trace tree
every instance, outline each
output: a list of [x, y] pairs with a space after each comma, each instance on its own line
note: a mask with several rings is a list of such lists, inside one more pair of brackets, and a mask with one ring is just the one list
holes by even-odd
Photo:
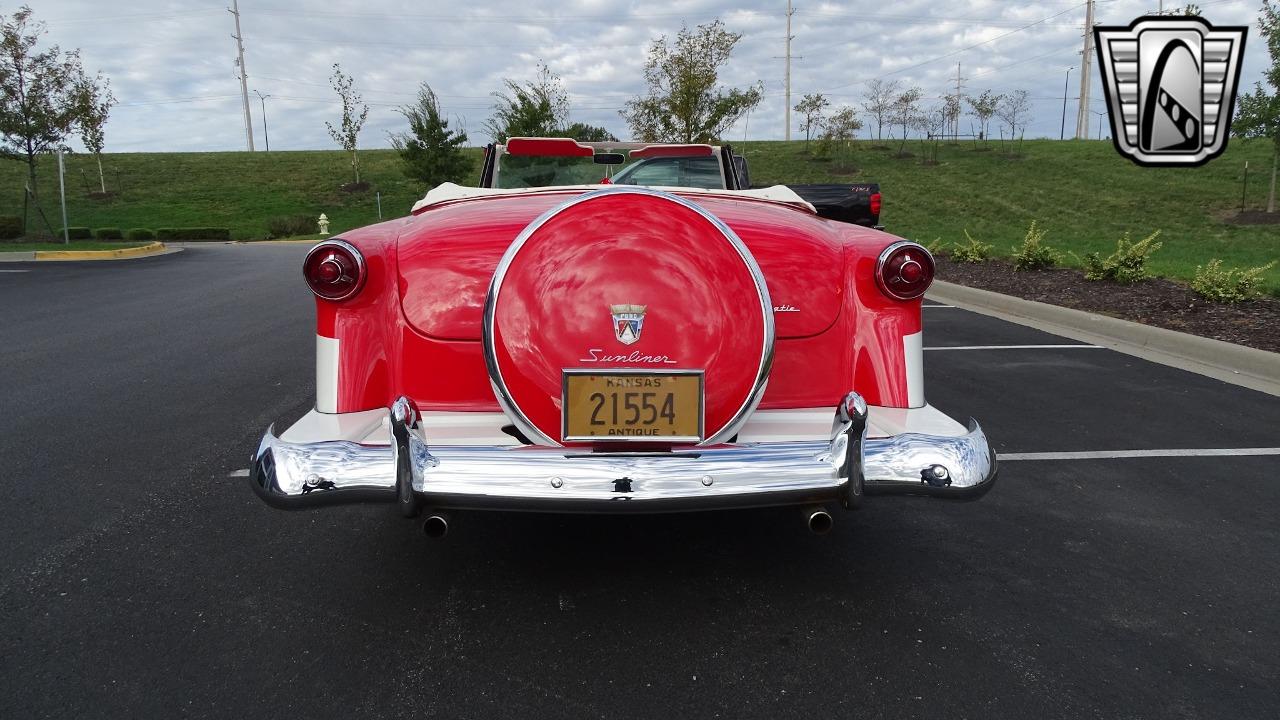
[[580, 142], [617, 142], [619, 139], [605, 128], [600, 126], [593, 126], [585, 123], [575, 122], [567, 127], [563, 132], [564, 136], [572, 138]]
[[89, 81], [85, 75], [78, 50], [63, 52], [55, 45], [42, 52], [36, 50], [40, 36], [46, 34], [44, 23], [31, 21], [33, 10], [23, 5], [10, 18], [0, 17], [0, 156], [26, 162], [31, 193], [36, 194], [36, 163], [41, 154], [65, 148], [65, 140], [72, 133], [84, 109], [83, 88]]
[[999, 94], [994, 94], [989, 89], [982, 92], [982, 94], [976, 97], [969, 96], [966, 100], [970, 109], [970, 114], [978, 120], [980, 134], [984, 141], [989, 140], [989, 128], [990, 120], [995, 114], [1004, 96]]
[[565, 133], [569, 111], [569, 98], [561, 80], [546, 64], [539, 63], [537, 78], [522, 85], [510, 79], [503, 79], [507, 91], [492, 93], [496, 100], [493, 114], [486, 123], [485, 128], [496, 143], [504, 143], [511, 137], [559, 136]]
[[[105, 125], [111, 109], [116, 101], [111, 91], [109, 81], [98, 78], [91, 80], [85, 79], [79, 86], [77, 92], [81, 108], [78, 120], [79, 134], [84, 145], [94, 156], [98, 167], [101, 192], [105, 195], [106, 191], [101, 155], [105, 146]], [[97, 80], [102, 80], [102, 85], [98, 84]]]
[[904, 154], [909, 129], [918, 123], [920, 114], [919, 102], [922, 97], [922, 90], [918, 87], [913, 87], [897, 95], [890, 106], [889, 119], [893, 125], [902, 126], [902, 136], [898, 155]]
[[1238, 100], [1235, 119], [1232, 126], [1232, 133], [1241, 137], [1259, 137], [1270, 138], [1273, 143], [1273, 166], [1267, 204], [1267, 213], [1276, 213], [1277, 167], [1280, 163], [1280, 6], [1270, 0], [1264, 0], [1259, 17], [1260, 31], [1266, 43], [1271, 62], [1270, 66], [1263, 75], [1271, 89], [1269, 93], [1260, 81], [1253, 92], [1241, 95]]
[[839, 154], [846, 160], [849, 158], [852, 142], [856, 137], [857, 131], [863, 127], [863, 123], [858, 117], [855, 109], [848, 106], [843, 106], [829, 117], [821, 122], [822, 132], [820, 143], [821, 148], [824, 152], [833, 147], [841, 149]]
[[651, 42], [644, 72], [648, 95], [631, 98], [621, 112], [635, 138], [647, 142], [667, 141], [697, 143], [713, 141], [747, 111], [759, 104], [763, 96], [763, 85], [759, 83], [747, 89], [718, 87], [719, 70], [728, 60], [741, 35], [726, 30], [719, 19], [691, 30], [687, 26], [682, 28], [672, 44], [664, 35]]
[[936, 164], [940, 142], [952, 120], [952, 106], [945, 102], [917, 114], [912, 123], [918, 134], [925, 149], [925, 153], [922, 159], [922, 164]]
[[882, 128], [890, 118], [893, 102], [900, 94], [900, 84], [896, 80], [887, 82], [881, 79], [872, 79], [867, 82], [861, 105], [867, 113], [876, 119], [877, 141], [883, 138]]
[[1025, 134], [1025, 126], [1029, 120], [1028, 116], [1029, 110], [1029, 103], [1028, 90], [1017, 90], [1008, 95], [1002, 96], [996, 110], [996, 114], [1009, 126], [1011, 139], [1016, 137], [1018, 128], [1022, 128]]
[[959, 119], [962, 113], [962, 104], [963, 96], [956, 93], [949, 93], [944, 98], [943, 103], [939, 108], [942, 113], [944, 124], [941, 134], [945, 134], [950, 133], [954, 139], [958, 140], [959, 130]]
[[822, 123], [823, 112], [830, 104], [829, 100], [821, 93], [803, 95], [803, 99], [794, 107], [795, 111], [801, 113], [804, 118], [800, 128], [806, 133], [805, 144], [807, 149], [813, 131], [819, 128]]
[[461, 147], [468, 141], [465, 131], [449, 129], [449, 122], [442, 114], [437, 96], [426, 82], [419, 85], [416, 103], [402, 107], [398, 110], [409, 122], [409, 132], [391, 134], [392, 146], [398, 151], [405, 166], [404, 171], [407, 176], [433, 188], [443, 182], [460, 180], [473, 164], [462, 152]]
[[338, 63], [334, 63], [331, 85], [340, 98], [342, 105], [342, 116], [340, 127], [335, 128], [332, 124], [326, 121], [326, 126], [330, 135], [343, 149], [351, 154], [351, 165], [353, 169], [356, 185], [360, 182], [357, 142], [358, 135], [368, 115], [368, 107], [362, 103], [362, 97], [354, 86], [354, 78], [343, 73]]

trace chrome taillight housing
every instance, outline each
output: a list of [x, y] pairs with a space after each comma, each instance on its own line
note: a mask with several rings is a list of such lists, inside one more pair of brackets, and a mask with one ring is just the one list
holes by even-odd
[[936, 270], [934, 260], [926, 248], [914, 242], [900, 241], [890, 245], [883, 250], [878, 259], [876, 269], [876, 282], [883, 293], [892, 298], [904, 301], [917, 299], [923, 295], [933, 280]]
[[339, 301], [347, 299], [359, 292], [365, 281], [367, 273], [365, 261], [358, 249], [343, 240], [331, 239], [322, 242], [313, 247], [304, 260], [304, 276], [313, 293], [319, 297], [332, 301]]

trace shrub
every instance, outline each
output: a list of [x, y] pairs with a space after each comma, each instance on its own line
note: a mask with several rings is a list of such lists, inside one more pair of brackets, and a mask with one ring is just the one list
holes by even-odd
[[1121, 283], [1132, 283], [1140, 281], [1148, 277], [1145, 265], [1149, 257], [1161, 247], [1163, 243], [1155, 242], [1161, 231], [1157, 230], [1137, 243], [1131, 241], [1130, 233], [1126, 231], [1123, 238], [1118, 241], [1117, 250], [1105, 258], [1101, 258], [1098, 253], [1089, 253], [1083, 259], [1086, 268], [1085, 277], [1091, 280], [1109, 280]]
[[85, 227], [68, 227], [63, 229], [59, 229], [56, 234], [57, 238], [69, 237], [70, 240], [88, 240], [93, 238], [91, 228]]
[[290, 237], [314, 234], [318, 231], [317, 219], [307, 215], [295, 215], [274, 217], [268, 220], [268, 239]]
[[15, 239], [21, 237], [24, 232], [23, 223], [21, 218], [14, 216], [0, 216], [0, 240]]
[[939, 237], [930, 243], [924, 246], [929, 253], [935, 257], [945, 256], [947, 252], [943, 245], [943, 240]]
[[138, 241], [143, 240], [148, 241], [155, 240], [156, 236], [155, 232], [149, 229], [143, 228], [134, 228], [128, 230], [125, 234], [125, 239], [132, 241]]
[[1227, 303], [1235, 303], [1249, 300], [1259, 295], [1257, 287], [1264, 273], [1276, 265], [1275, 261], [1263, 266], [1248, 269], [1238, 268], [1222, 269], [1222, 260], [1212, 258], [1205, 267], [1197, 266], [1191, 286], [1200, 295], [1210, 300]]
[[94, 238], [101, 241], [110, 240], [122, 240], [124, 237], [123, 231], [118, 228], [99, 228], [94, 231]]
[[1012, 246], [1012, 258], [1015, 271], [1020, 270], [1041, 270], [1051, 268], [1060, 261], [1061, 256], [1050, 247], [1041, 243], [1047, 231], [1038, 227], [1036, 220], [1032, 220], [1021, 246]]
[[970, 242], [966, 245], [955, 243], [949, 253], [950, 258], [954, 261], [960, 262], [977, 263], [985, 261], [991, 258], [992, 245], [979, 242], [970, 235], [966, 228], [964, 232], [966, 239]]
[[156, 239], [160, 240], [181, 241], [225, 241], [230, 240], [230, 228], [206, 227], [186, 227], [184, 228], [159, 228], [155, 230]]

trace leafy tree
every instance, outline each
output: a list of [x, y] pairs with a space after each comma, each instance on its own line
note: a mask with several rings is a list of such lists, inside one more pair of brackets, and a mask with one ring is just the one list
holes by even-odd
[[36, 50], [40, 36], [46, 34], [44, 23], [32, 21], [32, 10], [24, 5], [10, 17], [0, 16], [0, 156], [26, 162], [31, 192], [36, 194], [36, 163], [41, 154], [65, 148], [65, 140], [72, 132], [84, 111], [83, 88], [89, 81], [84, 72], [78, 50], [63, 52], [55, 45], [42, 52]]
[[362, 97], [355, 88], [353, 78], [343, 73], [338, 63], [334, 63], [331, 85], [340, 98], [342, 105], [342, 118], [339, 128], [326, 121], [326, 126], [330, 135], [343, 149], [351, 154], [351, 165], [353, 169], [356, 183], [360, 182], [357, 139], [368, 114], [368, 107], [363, 104]]
[[563, 132], [564, 136], [569, 137], [581, 142], [617, 142], [618, 138], [616, 137], [604, 127], [591, 125], [579, 122], [575, 122], [567, 127]]
[[100, 86], [96, 80], [86, 80], [80, 83], [77, 91], [81, 108], [78, 124], [80, 137], [86, 148], [94, 155], [99, 172], [100, 186], [102, 193], [106, 194], [105, 179], [101, 157], [105, 144], [105, 125], [111, 109], [116, 101], [111, 91], [109, 81], [104, 80]]
[[995, 113], [1010, 127], [1011, 140], [1016, 137], [1019, 127], [1025, 132], [1025, 126], [1029, 121], [1029, 93], [1025, 90], [1018, 90], [1002, 97]]
[[503, 80], [507, 91], [492, 93], [497, 101], [494, 107], [494, 113], [485, 124], [485, 128], [496, 143], [504, 143], [510, 137], [560, 136], [564, 134], [569, 112], [569, 98], [561, 79], [544, 64], [539, 63], [537, 78], [522, 85], [510, 79]]
[[999, 94], [995, 94], [989, 89], [984, 91], [977, 97], [967, 97], [966, 101], [970, 109], [970, 114], [978, 120], [980, 134], [985, 142], [989, 139], [989, 126], [991, 118], [995, 115], [999, 106], [1003, 100], [1004, 96]]
[[843, 160], [848, 161], [852, 147], [852, 142], [863, 125], [854, 108], [847, 106], [843, 106], [829, 117], [821, 122], [822, 132], [820, 143], [820, 148], [824, 153], [833, 147], [838, 149]]
[[1273, 142], [1273, 167], [1267, 204], [1267, 213], [1276, 213], [1277, 167], [1280, 163], [1280, 6], [1271, 0], [1264, 0], [1259, 18], [1260, 31], [1266, 42], [1272, 65], [1263, 73], [1270, 92], [1259, 81], [1253, 92], [1241, 95], [1238, 100], [1236, 116], [1232, 126], [1232, 133], [1241, 137], [1259, 137], [1270, 138]]
[[919, 102], [922, 97], [922, 90], [918, 87], [913, 87], [897, 95], [891, 104], [889, 118], [893, 125], [901, 126], [902, 132], [899, 151], [899, 156], [905, 152], [905, 146], [910, 128], [916, 126], [919, 122], [920, 115]]
[[449, 129], [449, 122], [442, 113], [437, 96], [426, 82], [419, 85], [416, 102], [402, 107], [397, 110], [409, 121], [409, 132], [391, 134], [392, 146], [398, 151], [405, 166], [404, 171], [407, 176], [432, 187], [444, 182], [460, 180], [470, 169], [472, 164], [460, 148], [468, 141], [465, 131]]
[[801, 113], [804, 117], [801, 127], [806, 136], [805, 141], [807, 149], [813, 131], [819, 128], [822, 123], [823, 111], [830, 105], [830, 101], [821, 93], [803, 95], [803, 99], [794, 107], [795, 111]]
[[763, 96], [763, 85], [759, 83], [747, 89], [718, 87], [718, 74], [742, 36], [726, 30], [719, 19], [694, 29], [682, 28], [672, 44], [664, 35], [651, 42], [644, 72], [648, 95], [632, 98], [620, 112], [636, 139], [649, 142], [669, 141], [689, 143], [713, 141], [747, 111], [759, 104]]
[[916, 129], [925, 150], [922, 164], [936, 164], [940, 142], [945, 133], [952, 118], [951, 112], [952, 108], [945, 102], [916, 114], [911, 125]]
[[881, 79], [872, 79], [867, 82], [861, 105], [870, 116], [876, 119], [877, 140], [883, 139], [883, 127], [890, 119], [894, 100], [900, 95], [900, 83], [896, 80], [887, 82]]

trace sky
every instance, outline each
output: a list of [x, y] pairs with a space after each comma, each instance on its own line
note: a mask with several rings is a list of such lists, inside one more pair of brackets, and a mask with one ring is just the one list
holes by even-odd
[[[335, 62], [352, 75], [371, 111], [360, 137], [361, 148], [390, 147], [389, 134], [407, 127], [396, 108], [412, 101], [419, 83], [430, 83], [454, 124], [463, 126], [475, 146], [490, 140], [482, 128], [504, 79], [532, 80], [540, 60], [561, 77], [570, 96], [570, 120], [603, 126], [624, 140], [629, 133], [617, 110], [645, 89], [642, 74], [648, 44], [655, 38], [718, 19], [742, 38], [719, 78], [725, 87], [744, 87], [763, 81], [765, 100], [725, 133], [728, 140], [784, 138], [786, 0], [645, 0], [639, 3], [598, 0], [472, 0], [461, 2], [374, 0], [243, 0], [239, 3], [256, 147], [263, 150], [263, 94], [271, 150], [334, 149], [324, 123], [340, 119], [340, 104], [328, 81]], [[823, 92], [835, 106], [859, 104], [867, 79], [881, 78], [921, 87], [927, 107], [955, 88], [958, 62], [964, 92], [1028, 90], [1032, 101], [1027, 137], [1058, 137], [1061, 130], [1064, 80], [1067, 85], [1066, 135], [1073, 136], [1080, 85], [1079, 68], [1085, 3], [1062, 0], [1041, 3], [968, 0], [947, 3], [904, 0], [895, 2], [794, 0], [792, 20], [792, 106], [806, 93]], [[127, 4], [97, 0], [27, 0], [37, 19], [48, 23], [42, 44], [80, 49], [86, 69], [108, 76], [117, 101], [106, 130], [108, 152], [243, 150], [247, 146], [229, 0], [133, 0]], [[1268, 59], [1256, 28], [1260, 0], [1208, 0], [1200, 3], [1204, 17], [1216, 25], [1250, 25], [1240, 85], [1246, 89], [1262, 78]], [[1155, 9], [1159, 0], [1099, 0], [1095, 10], [1097, 23], [1118, 26]], [[1105, 108], [1095, 61], [1091, 97], [1091, 137]], [[0, 0], [0, 13], [10, 14], [18, 7], [10, 0]], [[792, 114], [792, 138], [803, 137]]]

